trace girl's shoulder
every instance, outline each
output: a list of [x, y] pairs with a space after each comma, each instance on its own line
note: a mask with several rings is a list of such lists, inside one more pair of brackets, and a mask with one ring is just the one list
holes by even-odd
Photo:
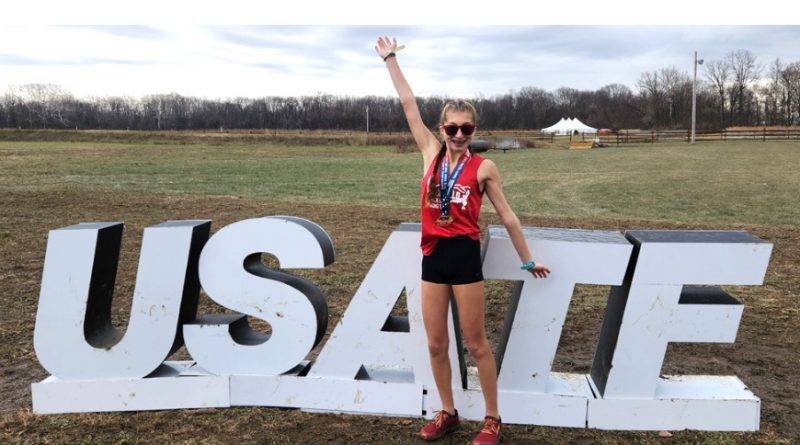
[[477, 154], [473, 153], [472, 156], [472, 161], [470, 162], [474, 162], [474, 165], [476, 168], [481, 166], [485, 163], [491, 163], [491, 161]]

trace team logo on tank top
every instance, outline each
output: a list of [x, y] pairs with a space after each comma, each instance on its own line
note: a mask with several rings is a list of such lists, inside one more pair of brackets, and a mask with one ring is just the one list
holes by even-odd
[[[457, 204], [461, 204], [461, 210], [465, 210], [468, 204], [468, 199], [471, 192], [471, 186], [463, 186], [459, 184], [455, 184], [451, 199], [451, 205]], [[432, 201], [426, 199], [426, 203], [428, 207], [437, 209], [441, 207], [441, 203], [437, 192], [437, 196]]]
[[461, 204], [461, 210], [465, 210], [467, 206], [470, 193], [470, 186], [464, 186], [456, 184], [453, 191], [451, 199], [451, 204]]

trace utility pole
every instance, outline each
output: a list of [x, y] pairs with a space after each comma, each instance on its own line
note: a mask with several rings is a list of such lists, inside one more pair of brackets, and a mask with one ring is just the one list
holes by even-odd
[[697, 65], [700, 64], [702, 65], [704, 60], [703, 59], [697, 60], [697, 50], [694, 53], [694, 76], [692, 92], [692, 111], [691, 134], [691, 144], [695, 144], [695, 140], [696, 114], [696, 93], [697, 71]]

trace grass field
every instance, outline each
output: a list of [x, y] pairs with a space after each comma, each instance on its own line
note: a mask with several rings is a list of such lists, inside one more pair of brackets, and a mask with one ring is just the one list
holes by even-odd
[[[693, 222], [800, 225], [800, 150], [797, 142], [778, 141], [767, 143], [734, 142], [691, 146], [681, 143], [605, 148], [579, 152], [553, 149], [487, 153], [502, 173], [506, 196], [518, 215], [585, 217], [636, 218]], [[281, 146], [249, 143], [245, 144], [210, 145], [79, 144], [56, 142], [0, 142], [3, 171], [0, 186], [10, 192], [41, 192], [57, 190], [110, 191], [227, 196], [297, 202], [403, 208], [415, 208], [419, 201], [418, 190], [422, 167], [420, 154], [396, 154], [392, 147], [356, 146]]]
[[[73, 443], [96, 444], [257, 444], [316, 443], [413, 444], [422, 420], [314, 414], [291, 410], [260, 408], [41, 416], [31, 414], [30, 384], [47, 377], [34, 355], [32, 337], [48, 230], [88, 221], [125, 221], [126, 228], [113, 308], [115, 325], [126, 326], [143, 228], [169, 219], [212, 219], [214, 230], [242, 219], [277, 214], [297, 215], [316, 222], [332, 235], [338, 261], [324, 270], [305, 274], [324, 291], [330, 308], [329, 334], [392, 230], [401, 222], [418, 220], [419, 183], [422, 173], [421, 155], [398, 153], [395, 146], [274, 144], [252, 137], [223, 141], [165, 139], [140, 135], [133, 141], [111, 135], [78, 135], [78, 140], [63, 141], [49, 133], [41, 137], [26, 134], [23, 141], [0, 137], [0, 268], [0, 443], [22, 444]], [[787, 444], [800, 442], [800, 307], [800, 142], [663, 143], [573, 151], [553, 147], [486, 153], [500, 168], [507, 197], [524, 225], [605, 230], [646, 229], [744, 229], [776, 245], [764, 285], [726, 288], [747, 307], [735, 344], [671, 344], [662, 372], [670, 374], [738, 375], [762, 401], [761, 431], [753, 433], [676, 432], [668, 439], [651, 432], [624, 432], [509, 425], [503, 432], [506, 444]], [[554, 366], [555, 371], [588, 373], [609, 288], [579, 285], [573, 298]], [[508, 286], [489, 282], [487, 297], [487, 330], [496, 343], [508, 300]], [[465, 429], [439, 443], [467, 443], [480, 427], [470, 422]], [[500, 223], [487, 200], [481, 225]], [[218, 313], [220, 308], [203, 296], [199, 314]]]

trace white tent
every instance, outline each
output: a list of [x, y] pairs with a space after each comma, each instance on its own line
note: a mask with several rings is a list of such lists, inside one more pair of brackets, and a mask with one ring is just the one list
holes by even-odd
[[596, 133], [597, 129], [588, 126], [584, 124], [576, 118], [568, 119], [563, 118], [557, 123], [550, 127], [542, 129], [542, 133], [546, 133], [548, 134], [553, 133], [557, 135], [562, 134], [567, 135], [572, 134], [577, 131], [579, 133]]

